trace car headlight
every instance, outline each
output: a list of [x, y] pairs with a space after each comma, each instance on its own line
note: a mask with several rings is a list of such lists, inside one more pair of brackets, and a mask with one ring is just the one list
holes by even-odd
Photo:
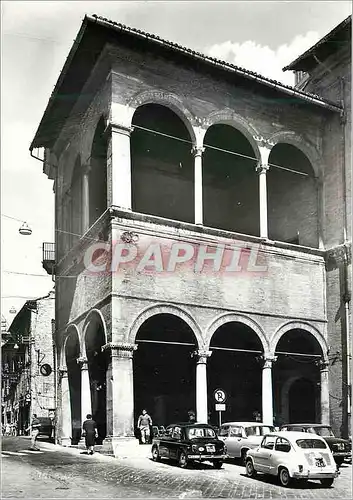
[[206, 449], [204, 447], [200, 447], [199, 446], [198, 451], [202, 452]]

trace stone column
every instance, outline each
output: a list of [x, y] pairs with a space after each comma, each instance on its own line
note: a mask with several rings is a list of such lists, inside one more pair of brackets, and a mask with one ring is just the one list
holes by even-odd
[[196, 358], [196, 416], [197, 422], [202, 423], [208, 423], [208, 404], [207, 381], [207, 360], [211, 355], [213, 351], [199, 350], [194, 352], [194, 355]]
[[71, 409], [70, 394], [67, 367], [60, 367], [59, 370], [59, 374], [61, 381], [61, 412], [60, 433], [59, 440], [61, 445], [71, 445], [71, 435], [72, 431], [71, 418]]
[[191, 151], [194, 157], [194, 220], [195, 224], [203, 225], [203, 195], [202, 172], [202, 155], [206, 148], [198, 146], [194, 146]]
[[264, 363], [262, 371], [262, 422], [268, 425], [273, 425], [273, 400], [272, 377], [272, 364], [276, 361], [277, 357], [268, 357], [264, 359]]
[[82, 182], [82, 206], [81, 211], [82, 215], [82, 235], [89, 229], [90, 222], [89, 215], [89, 177], [91, 168], [88, 164], [83, 166], [82, 171], [83, 169]]
[[320, 399], [321, 405], [321, 423], [323, 424], [330, 425], [329, 394], [329, 386], [328, 367], [328, 363], [322, 360], [319, 366], [320, 367], [321, 395]]
[[260, 225], [260, 237], [268, 239], [268, 220], [267, 197], [267, 172], [269, 168], [269, 164], [258, 164], [256, 170], [259, 175], [259, 193]]
[[110, 154], [107, 164], [109, 186], [108, 187], [108, 205], [112, 205], [127, 210], [131, 210], [132, 206], [131, 167], [130, 136], [133, 128], [111, 123], [111, 135]]
[[81, 416], [82, 422], [86, 419], [86, 415], [92, 413], [91, 396], [90, 383], [89, 376], [88, 363], [87, 358], [81, 357], [76, 360], [80, 364], [81, 370]]
[[[133, 382], [133, 352], [137, 349], [137, 345], [126, 343], [109, 343], [102, 347], [103, 350], [110, 349], [111, 353], [111, 364], [108, 369], [107, 374], [107, 379], [109, 376], [110, 390], [107, 385], [107, 404], [110, 410], [107, 414], [107, 418], [111, 419], [107, 423], [107, 431], [113, 439], [120, 438], [134, 438], [134, 405]], [[113, 399], [108, 401], [109, 397]]]

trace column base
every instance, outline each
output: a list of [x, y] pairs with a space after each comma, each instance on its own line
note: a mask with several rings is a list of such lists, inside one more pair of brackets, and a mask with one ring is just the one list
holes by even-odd
[[139, 441], [134, 437], [125, 437], [109, 436], [104, 439], [103, 444], [95, 447], [96, 451], [106, 455], [110, 455], [119, 458], [138, 458], [142, 456], [150, 455], [151, 445], [141, 446], [139, 445]]
[[[72, 446], [71, 443], [71, 438], [69, 437], [62, 437], [58, 438], [58, 443], [62, 446]], [[73, 445], [76, 446], [78, 445]]]

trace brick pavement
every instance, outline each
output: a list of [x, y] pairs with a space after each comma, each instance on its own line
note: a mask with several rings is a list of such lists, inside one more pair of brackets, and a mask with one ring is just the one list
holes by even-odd
[[[22, 451], [28, 449], [28, 441], [23, 438], [4, 438], [3, 443], [3, 454], [7, 457], [2, 459], [3, 475], [2, 498], [153, 498], [218, 498], [265, 499], [269, 498], [290, 499], [329, 499], [339, 497], [341, 500], [351, 498], [351, 465], [344, 465], [333, 487], [329, 489], [322, 488], [319, 482], [310, 482], [305, 485], [295, 485], [287, 489], [279, 486], [276, 479], [259, 475], [255, 480], [246, 477], [244, 467], [231, 462], [226, 463], [220, 471], [207, 464], [195, 465], [183, 470], [169, 462], [155, 463], [147, 457], [150, 448], [145, 446], [140, 458], [118, 459], [97, 454], [92, 457], [83, 454], [79, 449], [65, 448], [47, 443], [41, 443], [42, 454], [28, 454]], [[24, 453], [20, 455], [6, 455], [8, 450]]]

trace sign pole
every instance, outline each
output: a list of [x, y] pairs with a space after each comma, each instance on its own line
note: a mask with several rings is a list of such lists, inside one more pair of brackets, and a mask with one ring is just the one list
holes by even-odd
[[221, 417], [222, 413], [223, 412], [219, 411], [219, 427], [221, 427], [221, 423], [223, 422], [221, 422], [222, 418]]

